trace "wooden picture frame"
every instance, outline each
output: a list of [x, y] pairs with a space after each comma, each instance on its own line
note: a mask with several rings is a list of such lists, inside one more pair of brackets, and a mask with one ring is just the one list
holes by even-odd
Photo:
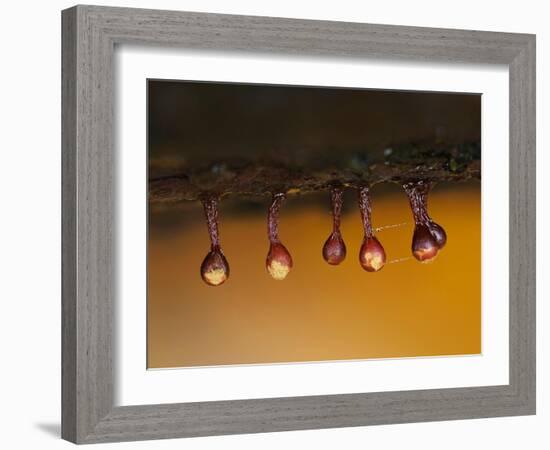
[[[534, 35], [226, 15], [89, 6], [76, 6], [62, 12], [62, 175], [62, 234], [62, 438], [77, 443], [88, 443], [325, 428], [535, 414], [535, 39]], [[113, 259], [114, 174], [113, 101], [113, 53], [116, 45], [131, 43], [190, 48], [362, 58], [385, 58], [423, 61], [504, 64], [509, 67], [510, 105], [510, 176], [509, 385], [371, 393], [115, 407], [113, 399], [113, 317], [115, 265]]]

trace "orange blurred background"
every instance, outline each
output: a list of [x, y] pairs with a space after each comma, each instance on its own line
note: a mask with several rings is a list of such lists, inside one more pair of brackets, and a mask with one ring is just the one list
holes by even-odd
[[220, 230], [222, 246], [231, 269], [230, 279], [220, 287], [208, 287], [200, 278], [199, 267], [210, 246], [201, 204], [197, 202], [174, 210], [150, 209], [149, 221], [148, 266], [148, 368], [155, 368], [308, 361], [473, 354], [481, 352], [481, 192], [478, 180], [466, 183], [442, 184], [435, 187], [429, 197], [429, 213], [447, 232], [449, 242], [432, 264], [421, 264], [411, 258], [412, 218], [406, 195], [399, 187], [390, 185], [376, 186], [372, 190], [374, 227], [407, 223], [377, 232], [390, 261], [379, 273], [366, 273], [358, 264], [358, 252], [363, 235], [354, 190], [346, 191], [342, 230], [347, 247], [347, 259], [339, 266], [329, 266], [322, 258], [321, 249], [332, 228], [329, 193], [289, 197], [281, 212], [280, 237], [294, 258], [294, 268], [285, 281], [274, 281], [266, 272], [265, 259], [268, 248], [266, 225], [267, 196], [259, 208], [245, 208], [236, 201], [222, 201], [220, 207]]

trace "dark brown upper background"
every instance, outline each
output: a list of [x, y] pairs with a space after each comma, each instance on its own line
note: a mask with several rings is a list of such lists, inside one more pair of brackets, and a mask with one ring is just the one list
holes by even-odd
[[470, 141], [479, 141], [481, 132], [481, 95], [326, 88], [318, 87], [297, 87], [245, 84], [149, 80], [149, 124], [150, 178], [170, 174], [192, 166], [211, 164], [223, 156], [224, 160], [257, 158], [282, 159], [287, 163], [307, 164], [326, 155], [341, 157], [364, 153], [376, 159], [387, 146], [414, 143], [438, 143], [457, 144]]

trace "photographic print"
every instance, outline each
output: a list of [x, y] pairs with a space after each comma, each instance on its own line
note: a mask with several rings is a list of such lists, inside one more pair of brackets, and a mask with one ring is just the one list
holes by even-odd
[[481, 354], [481, 95], [474, 93], [420, 92], [305, 86], [269, 85], [150, 79], [148, 85], [147, 360], [149, 369], [463, 355]]

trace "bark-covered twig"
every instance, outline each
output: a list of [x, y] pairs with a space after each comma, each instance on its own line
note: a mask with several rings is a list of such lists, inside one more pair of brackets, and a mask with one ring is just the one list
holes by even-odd
[[308, 164], [285, 164], [278, 160], [234, 161], [213, 162], [207, 166], [185, 170], [178, 174], [149, 180], [149, 202], [156, 203], [203, 199], [208, 196], [215, 196], [219, 198], [230, 195], [253, 196], [282, 192], [288, 195], [327, 190], [334, 186], [359, 188], [366, 185], [371, 186], [385, 181], [402, 185], [407, 182], [418, 180], [434, 183], [445, 181], [462, 181], [474, 178], [479, 179], [481, 174], [480, 143], [466, 143], [461, 145], [447, 146], [420, 146], [410, 145], [385, 150], [383, 159], [370, 161], [367, 153], [359, 154], [354, 158], [343, 162], [334, 160], [324, 165], [315, 160]]

